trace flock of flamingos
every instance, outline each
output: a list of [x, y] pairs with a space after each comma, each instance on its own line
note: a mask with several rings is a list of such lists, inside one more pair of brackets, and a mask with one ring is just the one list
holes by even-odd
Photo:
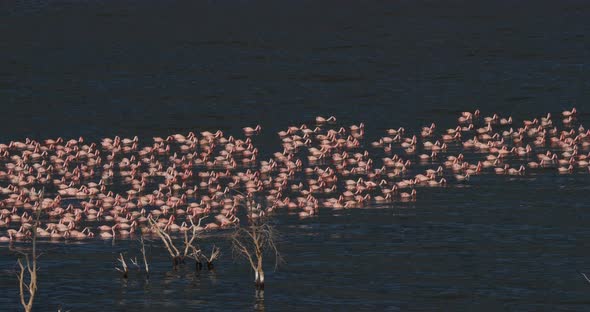
[[[267, 160], [261, 160], [254, 142], [262, 127], [246, 127], [242, 138], [224, 135], [223, 131], [180, 134], [154, 138], [149, 144], [141, 145], [138, 138], [105, 138], [99, 143], [86, 142], [82, 137], [66, 141], [61, 138], [38, 141], [28, 139], [0, 145], [0, 242], [30, 239], [33, 222], [39, 217], [40, 226], [36, 227], [37, 236], [53, 239], [85, 239], [94, 237], [108, 239], [154, 233], [156, 225], [165, 231], [182, 233], [196, 227], [205, 231], [237, 226], [244, 214], [243, 203], [247, 196], [266, 208], [259, 212], [269, 214], [277, 210], [287, 210], [303, 217], [315, 216], [320, 208], [343, 209], [365, 207], [376, 204], [416, 200], [423, 188], [447, 186], [468, 182], [471, 176], [488, 174], [507, 175], [588, 173], [590, 134], [577, 120], [575, 108], [552, 118], [551, 114], [515, 123], [512, 118], [495, 115], [484, 117], [478, 111], [461, 113], [456, 128], [438, 129], [434, 123], [413, 133], [402, 128], [388, 130], [378, 141], [364, 143], [365, 125], [342, 126], [333, 118], [316, 117], [314, 126], [293, 126], [278, 133], [284, 149]], [[190, 222], [205, 217], [204, 223]]]

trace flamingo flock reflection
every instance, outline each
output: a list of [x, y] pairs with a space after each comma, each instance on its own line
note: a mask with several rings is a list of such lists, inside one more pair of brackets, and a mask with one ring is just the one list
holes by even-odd
[[[41, 225], [36, 227], [37, 237], [59, 240], [64, 239], [118, 238], [153, 234], [154, 230], [148, 221], [152, 218], [160, 229], [170, 232], [186, 232], [197, 226], [203, 231], [213, 231], [239, 225], [244, 199], [251, 198], [266, 207], [252, 218], [284, 209], [303, 218], [317, 215], [320, 208], [339, 209], [361, 208], [379, 204], [393, 205], [397, 202], [417, 200], [423, 188], [444, 187], [471, 182], [470, 178], [479, 175], [577, 174], [588, 173], [590, 134], [577, 120], [578, 111], [574, 108], [554, 118], [549, 114], [515, 123], [512, 117], [495, 114], [483, 117], [479, 110], [460, 113], [456, 127], [438, 130], [436, 122], [412, 132], [401, 127], [386, 130], [383, 136], [372, 142], [365, 142], [365, 124], [347, 126], [338, 123], [335, 117], [316, 117], [314, 126], [291, 126], [277, 133], [283, 149], [262, 160], [255, 142], [262, 126], [244, 127], [242, 137], [227, 136], [222, 131], [180, 134], [154, 138], [145, 144], [136, 136], [132, 138], [105, 138], [100, 142], [86, 142], [85, 138], [13, 141], [8, 144], [0, 144], [0, 243], [30, 238], [35, 215], [41, 211]], [[203, 225], [190, 222], [208, 216]], [[42, 199], [40, 189], [46, 190]]]

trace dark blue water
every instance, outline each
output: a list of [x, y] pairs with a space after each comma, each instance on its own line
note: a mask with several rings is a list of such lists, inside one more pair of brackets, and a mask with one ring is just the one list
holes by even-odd
[[[113, 135], [149, 137], [181, 132], [221, 129], [239, 135], [241, 127], [261, 124], [264, 132], [258, 142], [265, 154], [281, 149], [276, 132], [294, 124], [311, 123], [316, 115], [336, 115], [341, 123], [367, 123], [367, 138], [377, 138], [388, 128], [416, 129], [435, 120], [441, 128], [453, 126], [458, 112], [480, 108], [486, 115], [496, 112], [522, 120], [577, 106], [581, 120], [588, 120], [590, 93], [590, 22], [590, 4], [585, 1], [498, 1], [486, 3], [471, 1], [106, 1], [7, 1], [0, 3], [0, 141], [61, 136], [95, 139]], [[173, 271], [163, 249], [155, 242], [152, 248], [153, 275], [148, 283], [136, 273], [124, 282], [113, 268], [117, 252], [137, 250], [134, 241], [44, 244], [46, 252], [41, 259], [39, 298], [36, 307], [41, 311], [56, 311], [60, 305], [73, 311], [276, 310], [431, 310], [585, 311], [590, 305], [590, 286], [576, 271], [590, 272], [590, 232], [589, 175], [546, 175], [512, 178], [481, 177], [464, 186], [421, 191], [419, 201], [377, 208], [345, 210], [337, 213], [321, 210], [319, 217], [302, 220], [288, 214], [275, 219], [283, 238], [280, 246], [287, 263], [269, 274], [264, 299], [256, 296], [246, 264], [234, 261], [224, 233], [206, 238], [224, 248], [215, 273], [203, 272], [197, 275], [189, 268]], [[0, 250], [0, 310], [19, 310], [14, 266], [16, 255], [4, 245]]]

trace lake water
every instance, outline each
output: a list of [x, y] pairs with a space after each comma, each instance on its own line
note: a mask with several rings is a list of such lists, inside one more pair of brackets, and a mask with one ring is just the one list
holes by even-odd
[[[496, 112], [520, 120], [577, 107], [580, 121], [588, 121], [590, 93], [590, 4], [586, 1], [388, 1], [110, 1], [6, 1], [0, 4], [0, 141], [85, 136], [89, 141], [116, 135], [145, 138], [181, 132], [223, 129], [228, 134], [241, 134], [241, 127], [260, 124], [264, 130], [256, 142], [264, 156], [281, 149], [277, 132], [291, 125], [312, 124], [315, 116], [335, 115], [342, 124], [366, 123], [367, 143], [383, 135], [384, 129], [402, 127], [416, 130], [435, 121], [440, 128], [454, 127], [459, 112], [479, 108], [486, 116]], [[577, 271], [590, 272], [590, 174], [560, 175], [549, 172], [518, 177], [480, 176], [465, 184], [420, 191], [418, 201], [339, 211], [321, 210], [318, 217], [303, 219], [283, 213], [272, 219], [282, 236], [280, 247], [286, 262], [275, 272], [268, 272], [265, 296], [256, 295], [247, 265], [232, 258], [226, 232], [212, 234], [204, 241], [220, 245], [223, 253], [214, 273], [203, 271], [197, 275], [191, 266], [173, 271], [166, 253], [156, 241], [151, 248], [153, 272], [149, 282], [134, 271], [126, 281], [113, 269], [118, 252], [137, 250], [136, 241], [42, 243], [39, 298], [35, 304], [39, 311], [56, 311], [60, 306], [71, 311], [306, 310], [431, 310], [585, 311], [590, 305], [590, 286]], [[4, 244], [0, 248], [0, 311], [19, 310], [14, 254]]]

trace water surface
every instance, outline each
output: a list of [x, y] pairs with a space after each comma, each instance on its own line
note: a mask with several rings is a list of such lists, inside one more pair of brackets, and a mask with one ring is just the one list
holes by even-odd
[[[412, 130], [436, 120], [440, 127], [452, 127], [459, 111], [480, 108], [486, 115], [496, 111], [520, 119], [577, 107], [586, 121], [590, 107], [589, 30], [590, 4], [584, 1], [497, 1], [486, 3], [467, 1], [110, 1], [40, 1], [3, 2], [0, 6], [0, 65], [1, 141], [62, 136], [94, 139], [117, 135], [146, 138], [180, 132], [221, 129], [239, 135], [241, 127], [262, 124], [264, 131], [258, 142], [267, 154], [279, 150], [277, 132], [292, 124], [311, 123], [316, 115], [336, 115], [342, 123], [367, 123], [367, 142], [383, 134], [384, 129], [402, 126]], [[124, 282], [113, 268], [117, 252], [135, 250], [135, 241], [42, 244], [47, 253], [41, 257], [39, 310], [55, 311], [60, 305], [73, 311], [250, 310], [470, 310], [479, 309], [521, 311], [588, 310], [590, 287], [576, 271], [590, 271], [588, 181], [589, 175], [562, 176], [552, 175], [512, 179], [481, 177], [464, 186], [424, 191], [417, 202], [335, 212], [323, 209], [318, 217], [303, 220], [287, 215], [276, 218], [276, 227], [283, 233], [282, 249], [286, 264], [269, 276], [264, 299], [257, 298], [246, 265], [234, 262], [224, 235], [206, 238], [225, 249], [214, 274], [205, 271], [195, 275], [191, 267], [174, 272], [158, 243], [152, 247], [153, 276], [148, 283], [136, 273]], [[5, 245], [0, 250], [0, 303], [5, 311], [18, 310], [14, 255]]]

